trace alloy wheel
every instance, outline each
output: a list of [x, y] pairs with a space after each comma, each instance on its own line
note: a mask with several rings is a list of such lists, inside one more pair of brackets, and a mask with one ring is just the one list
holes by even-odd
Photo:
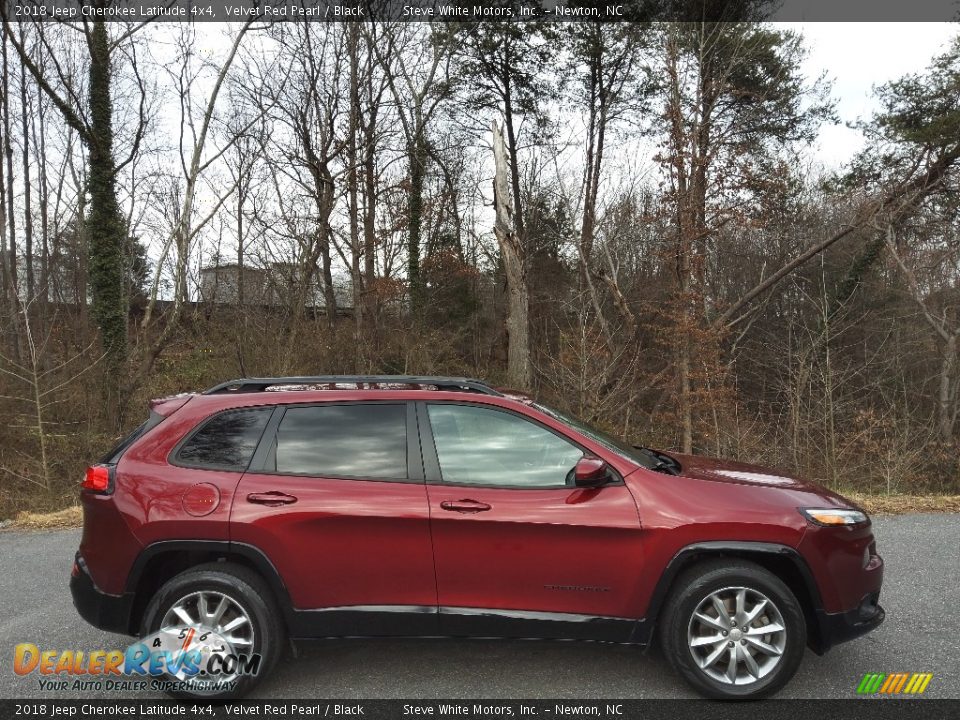
[[[191, 630], [189, 646], [182, 649], [199, 649], [203, 652], [215, 651], [236, 652], [252, 652], [255, 638], [254, 626], [249, 613], [239, 602], [224, 593], [206, 590], [191, 593], [177, 600], [166, 613], [161, 624], [161, 633], [174, 633], [178, 637]], [[236, 677], [236, 673], [219, 676], [220, 681], [230, 681]], [[174, 675], [182, 681], [183, 670]]]
[[742, 586], [725, 588], [711, 592], [698, 604], [689, 621], [687, 637], [688, 647], [699, 670], [716, 682], [734, 685], [747, 685], [758, 682], [776, 669], [783, 657], [787, 639], [786, 625], [779, 609], [766, 595], [754, 589]]

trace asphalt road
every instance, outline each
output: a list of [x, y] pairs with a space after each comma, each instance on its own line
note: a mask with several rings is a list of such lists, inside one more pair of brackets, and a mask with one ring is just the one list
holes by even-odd
[[[590, 643], [516, 641], [404, 640], [324, 640], [300, 645], [299, 657], [288, 656], [255, 693], [260, 698], [584, 698], [683, 698], [692, 696], [655, 650], [645, 654], [634, 648]], [[779, 698], [851, 698], [860, 679], [867, 672], [934, 672], [926, 696], [960, 699], [960, 515], [912, 515], [874, 519], [879, 550], [886, 560], [886, 578], [881, 600], [887, 612], [886, 622], [874, 633], [836, 648], [822, 658], [808, 651], [798, 673]], [[33, 642], [45, 649], [121, 649], [130, 639], [101, 632], [86, 624], [74, 611], [66, 584], [80, 533], [76, 530], [50, 532], [0, 531], [0, 698], [92, 698], [92, 693], [40, 690], [36, 675], [21, 677], [12, 672], [13, 647], [19, 642]], [[121, 694], [102, 692], [100, 696], [118, 700]], [[124, 692], [122, 698], [138, 697]]]

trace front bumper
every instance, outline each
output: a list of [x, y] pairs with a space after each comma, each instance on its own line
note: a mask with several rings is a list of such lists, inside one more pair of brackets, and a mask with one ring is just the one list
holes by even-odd
[[885, 612], [879, 604], [879, 591], [865, 596], [858, 607], [850, 611], [838, 613], [828, 613], [822, 610], [816, 610], [818, 625], [818, 637], [812, 639], [812, 647], [818, 654], [822, 654], [834, 646], [861, 636], [877, 628], [885, 620]]
[[130, 634], [129, 624], [133, 598], [130, 594], [110, 595], [99, 590], [90, 575], [82, 556], [78, 552], [71, 575], [70, 588], [74, 605], [81, 617], [92, 625], [106, 631], [124, 634]]
[[797, 548], [807, 562], [811, 574], [809, 586], [817, 589], [811, 593], [813, 612], [808, 615], [808, 643], [815, 652], [822, 654], [837, 644], [851, 640], [872, 631], [883, 622], [885, 614], [879, 603], [884, 574], [884, 562], [877, 552], [871, 524], [854, 526], [830, 527], [808, 526]]

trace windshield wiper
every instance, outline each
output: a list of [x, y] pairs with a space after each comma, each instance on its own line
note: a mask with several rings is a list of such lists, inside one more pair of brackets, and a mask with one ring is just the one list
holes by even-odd
[[632, 446], [646, 453], [652, 457], [656, 462], [654, 466], [650, 469], [654, 471], [672, 475], [679, 475], [681, 468], [680, 464], [676, 460], [670, 456], [650, 448], [638, 445]]

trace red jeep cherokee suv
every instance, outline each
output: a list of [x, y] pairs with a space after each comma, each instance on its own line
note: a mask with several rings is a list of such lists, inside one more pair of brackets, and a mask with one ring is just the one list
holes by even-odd
[[703, 695], [724, 698], [766, 697], [784, 685], [797, 669], [807, 645], [818, 652], [872, 630], [885, 619], [878, 601], [883, 569], [866, 514], [849, 501], [819, 486], [751, 465], [635, 448], [521, 395], [459, 377], [329, 376], [232, 380], [204, 392], [153, 401], [149, 420], [89, 471], [83, 484], [84, 532], [70, 582], [74, 603], [83, 618], [101, 629], [135, 635], [214, 632], [235, 649], [260, 654], [259, 674], [242, 676], [222, 696], [244, 693], [276, 663], [288, 637], [429, 636], [581, 639], [648, 646], [656, 635], [673, 667]]

